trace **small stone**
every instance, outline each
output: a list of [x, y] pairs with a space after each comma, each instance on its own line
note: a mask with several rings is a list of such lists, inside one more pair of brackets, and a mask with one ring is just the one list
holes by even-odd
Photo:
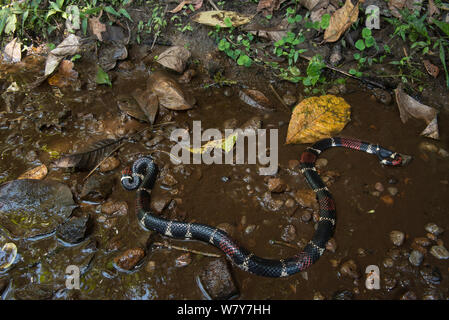
[[176, 257], [175, 263], [175, 267], [184, 267], [188, 265], [192, 262], [192, 258], [190, 253], [187, 253], [182, 255], [177, 258]]
[[389, 291], [393, 290], [396, 286], [397, 284], [397, 280], [393, 278], [389, 277], [386, 277], [384, 280], [384, 285], [386, 290]]
[[294, 160], [290, 160], [289, 159], [288, 164], [289, 169], [294, 170], [298, 167], [300, 163], [299, 160], [293, 159]]
[[326, 298], [319, 292], [315, 292], [314, 295], [313, 300], [323, 300]]
[[353, 298], [353, 292], [349, 290], [340, 290], [342, 291], [338, 291], [333, 294], [333, 300], [352, 300]]
[[165, 185], [170, 186], [170, 187], [175, 185], [179, 182], [170, 174], [168, 173], [166, 174], [165, 174], [161, 182]]
[[286, 200], [285, 203], [284, 203], [287, 208], [293, 208], [295, 206], [296, 202], [295, 203], [294, 199], [290, 198]]
[[136, 266], [139, 261], [141, 261], [145, 254], [144, 250], [140, 248], [135, 248], [133, 249], [129, 249], [114, 258], [114, 263], [120, 268], [126, 270], [130, 270], [134, 268]]
[[341, 265], [340, 269], [340, 273], [344, 276], [347, 276], [351, 278], [356, 279], [360, 278], [360, 273], [358, 272], [358, 268], [356, 264], [353, 260], [349, 260], [347, 261]]
[[283, 99], [284, 103], [288, 106], [293, 106], [296, 102], [297, 100], [295, 96], [291, 94], [288, 93], [284, 95], [282, 99]]
[[389, 195], [385, 195], [379, 198], [387, 205], [393, 205], [394, 201], [394, 199]]
[[225, 300], [229, 299], [238, 295], [238, 290], [230, 271], [227, 263], [225, 259], [216, 259], [207, 264], [204, 269], [200, 272], [199, 277], [199, 283], [202, 287], [202, 291], [212, 299], [215, 300]]
[[437, 241], [437, 236], [431, 233], [427, 233], [426, 236], [429, 240], [433, 241]]
[[430, 246], [431, 242], [428, 238], [424, 237], [418, 237], [414, 239], [413, 242], [414, 243], [417, 245], [424, 247], [426, 247]]
[[117, 201], [109, 200], [107, 201], [101, 205], [101, 212], [106, 214], [110, 216], [119, 215], [126, 215], [128, 211], [128, 204], [124, 201]]
[[390, 239], [392, 243], [396, 246], [401, 246], [404, 242], [405, 238], [405, 234], [404, 233], [400, 231], [395, 230], [390, 232]]
[[325, 158], [320, 158], [316, 160], [315, 167], [318, 169], [324, 168], [328, 164], [328, 160]]
[[429, 223], [425, 225], [425, 230], [430, 233], [435, 234], [433, 235], [438, 236], [444, 232], [444, 229], [440, 227], [434, 223]]
[[151, 206], [154, 210], [156, 213], [160, 214], [166, 207], [170, 202], [171, 200], [171, 198], [162, 196], [163, 197], [157, 197], [151, 201]]
[[366, 250], [365, 250], [362, 248], [358, 248], [357, 251], [357, 255], [360, 257], [365, 257], [367, 255]]
[[401, 300], [415, 300], [417, 299], [416, 294], [412, 291], [408, 291], [402, 295], [400, 299]]
[[99, 170], [101, 172], [106, 172], [111, 171], [115, 169], [120, 165], [120, 161], [117, 158], [113, 157], [109, 157], [104, 160], [104, 162], [100, 165]]
[[145, 271], [149, 272], [147, 273], [152, 273], [156, 268], [156, 262], [152, 260], [150, 261], [149, 261], [145, 268]]
[[255, 230], [257, 226], [255, 225], [250, 225], [245, 228], [245, 232], [246, 234], [250, 234]]
[[397, 184], [398, 182], [398, 180], [394, 177], [389, 177], [388, 179], [388, 183], [391, 184]]
[[398, 189], [395, 187], [388, 187], [387, 189], [389, 193], [391, 196], [395, 196], [398, 192]]
[[296, 236], [296, 228], [292, 225], [288, 225], [284, 227], [282, 232], [281, 239], [287, 242], [291, 242], [295, 240]]
[[422, 262], [424, 257], [423, 253], [417, 250], [413, 250], [410, 254], [409, 259], [409, 261], [412, 265], [417, 266], [421, 265]]
[[426, 152], [438, 152], [439, 148], [436, 145], [429, 142], [421, 142], [419, 146], [420, 150]]
[[298, 190], [294, 195], [295, 199], [302, 207], [306, 208], [310, 208], [316, 210], [318, 209], [318, 205], [315, 194], [313, 190], [303, 189], [302, 190]]
[[225, 232], [231, 237], [233, 237], [235, 234], [235, 226], [232, 225], [228, 223], [221, 223], [215, 227]]
[[435, 257], [438, 259], [448, 259], [449, 257], [449, 251], [443, 246], [437, 245], [439, 246], [432, 246], [430, 250], [430, 253]]
[[438, 153], [441, 157], [446, 158], [448, 158], [449, 156], [449, 152], [442, 148], [441, 147], [438, 151]]
[[301, 221], [306, 223], [310, 221], [312, 218], [312, 214], [308, 211], [304, 212], [301, 216]]
[[62, 239], [64, 241], [72, 244], [81, 242], [84, 239], [87, 228], [87, 224], [89, 217], [72, 217], [71, 219], [64, 223], [58, 226], [56, 230], [56, 234], [58, 238]]
[[378, 192], [382, 192], [384, 191], [384, 187], [382, 183], [381, 182], [377, 182], [377, 184], [376, 182], [374, 186], [375, 190], [377, 190]]
[[393, 259], [389, 258], [385, 258], [383, 262], [384, 267], [389, 268], [393, 267], [394, 263]]
[[286, 186], [282, 179], [278, 178], [270, 178], [268, 181], [268, 188], [270, 192], [279, 193], [285, 191], [286, 187]]
[[329, 252], [335, 253], [337, 249], [337, 244], [335, 239], [333, 238], [331, 238], [326, 244], [326, 250], [331, 251]]
[[440, 283], [442, 279], [441, 273], [437, 267], [433, 267], [426, 265], [425, 264], [420, 271], [420, 273], [426, 283], [436, 285], [440, 284]]
[[146, 142], [145, 145], [148, 147], [152, 147], [158, 144], [164, 139], [163, 136], [158, 135], [156, 136], [152, 139]]

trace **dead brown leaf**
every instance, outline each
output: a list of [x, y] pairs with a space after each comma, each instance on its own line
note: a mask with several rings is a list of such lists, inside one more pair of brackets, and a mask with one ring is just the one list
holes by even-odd
[[338, 41], [341, 36], [353, 23], [357, 21], [359, 12], [358, 4], [359, 6], [359, 0], [354, 7], [351, 0], [347, 0], [344, 6], [333, 13], [330, 19], [329, 25], [327, 29], [325, 30], [324, 39], [325, 42], [334, 42]]
[[409, 118], [423, 119], [426, 122], [427, 126], [421, 134], [422, 135], [431, 138], [435, 139], [439, 139], [439, 133], [437, 121], [437, 117], [438, 111], [435, 109], [419, 102], [404, 92], [402, 85], [400, 85], [395, 91], [396, 99], [398, 107], [400, 114], [401, 122], [406, 123]]
[[429, 60], [425, 59], [427, 60], [423, 60], [423, 63], [426, 69], [429, 74], [430, 75], [435, 78], [437, 77], [439, 73], [439, 69], [436, 65], [432, 64]]
[[440, 15], [440, 11], [436, 5], [435, 4], [433, 0], [429, 0], [428, 5], [428, 14], [427, 21], [430, 23], [432, 23], [432, 18], [434, 18]]
[[39, 166], [27, 171], [18, 177], [17, 179], [34, 179], [39, 180], [44, 179], [48, 172], [48, 170], [45, 164], [43, 164]]
[[191, 57], [190, 51], [185, 48], [181, 46], [173, 46], [166, 50], [158, 56], [157, 62], [165, 67], [176, 71], [180, 73], [184, 72], [187, 60]]
[[89, 18], [88, 21], [89, 26], [90, 30], [91, 33], [96, 36], [99, 41], [103, 41], [102, 36], [102, 32], [106, 32], [106, 25], [100, 22], [101, 15], [98, 17]]
[[184, 110], [191, 109], [195, 103], [194, 99], [187, 99], [177, 82], [165, 74], [160, 72], [156, 72], [150, 76], [148, 86], [148, 90], [156, 94], [160, 105], [168, 109], [173, 110]]
[[4, 53], [6, 60], [12, 62], [12, 63], [16, 63], [21, 61], [21, 44], [18, 40], [18, 38], [15, 38], [11, 41], [5, 46]]
[[75, 81], [78, 77], [78, 72], [77, 72], [73, 69], [74, 65], [73, 61], [67, 60], [63, 60], [60, 64], [58, 70], [54, 75], [49, 78], [48, 79], [48, 83], [53, 86], [56, 86], [60, 88], [68, 86]]
[[274, 12], [272, 11], [278, 10], [280, 6], [285, 0], [260, 0], [258, 4], [257, 11], [257, 12], [264, 11], [262, 12], [266, 15], [272, 14]]
[[154, 124], [157, 114], [159, 108], [159, 104], [157, 95], [152, 92], [148, 90], [144, 91], [140, 89], [136, 89], [132, 94], [133, 98], [137, 101], [141, 109], [151, 124]]

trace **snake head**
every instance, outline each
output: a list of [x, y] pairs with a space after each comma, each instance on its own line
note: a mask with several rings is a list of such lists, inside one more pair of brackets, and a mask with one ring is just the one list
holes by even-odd
[[402, 154], [380, 147], [378, 153], [377, 151], [377, 155], [381, 163], [381, 164], [385, 165], [398, 166], [404, 166], [408, 164], [412, 161], [413, 157], [409, 155]]

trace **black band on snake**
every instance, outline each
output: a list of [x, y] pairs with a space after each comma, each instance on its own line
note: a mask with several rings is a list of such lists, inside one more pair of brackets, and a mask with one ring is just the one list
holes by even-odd
[[411, 156], [402, 155], [379, 146], [360, 141], [355, 139], [334, 137], [321, 140], [305, 150], [301, 156], [300, 164], [301, 170], [309, 185], [314, 190], [319, 206], [319, 221], [314, 235], [303, 251], [287, 259], [272, 260], [259, 257], [239, 245], [229, 237], [227, 233], [219, 229], [204, 224], [180, 222], [166, 219], [156, 216], [150, 211], [150, 191], [154, 184], [157, 176], [157, 168], [151, 157], [143, 157], [134, 162], [132, 169], [124, 169], [121, 180], [123, 187], [128, 190], [136, 190], [136, 209], [138, 220], [147, 229], [152, 230], [169, 237], [181, 239], [194, 239], [209, 243], [220, 249], [233, 263], [242, 269], [257, 275], [269, 277], [285, 277], [304, 270], [316, 262], [324, 252], [326, 244], [333, 234], [336, 222], [336, 213], [335, 204], [331, 194], [315, 169], [315, 162], [322, 152], [333, 147], [343, 147], [366, 152], [377, 156], [383, 165], [398, 166], [405, 165], [411, 160]]

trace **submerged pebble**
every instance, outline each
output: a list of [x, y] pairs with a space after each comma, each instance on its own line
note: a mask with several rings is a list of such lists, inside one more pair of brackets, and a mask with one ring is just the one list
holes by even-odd
[[145, 255], [145, 253], [143, 249], [139, 248], [132, 248], [134, 249], [129, 249], [114, 258], [114, 263], [120, 268], [126, 270], [130, 270], [134, 268], [137, 264]]
[[409, 259], [409, 261], [412, 265], [417, 266], [421, 265], [422, 262], [424, 257], [423, 253], [417, 250], [413, 250], [410, 254]]
[[439, 246], [432, 246], [430, 250], [430, 253], [435, 257], [438, 259], [448, 259], [449, 257], [449, 251], [443, 246], [437, 245]]
[[401, 246], [404, 242], [405, 238], [405, 234], [404, 233], [400, 231], [395, 230], [390, 232], [390, 239], [392, 243], [396, 246]]
[[425, 225], [425, 230], [430, 233], [435, 234], [433, 235], [438, 236], [444, 232], [444, 229], [438, 226], [437, 224], [433, 223], [429, 223]]

